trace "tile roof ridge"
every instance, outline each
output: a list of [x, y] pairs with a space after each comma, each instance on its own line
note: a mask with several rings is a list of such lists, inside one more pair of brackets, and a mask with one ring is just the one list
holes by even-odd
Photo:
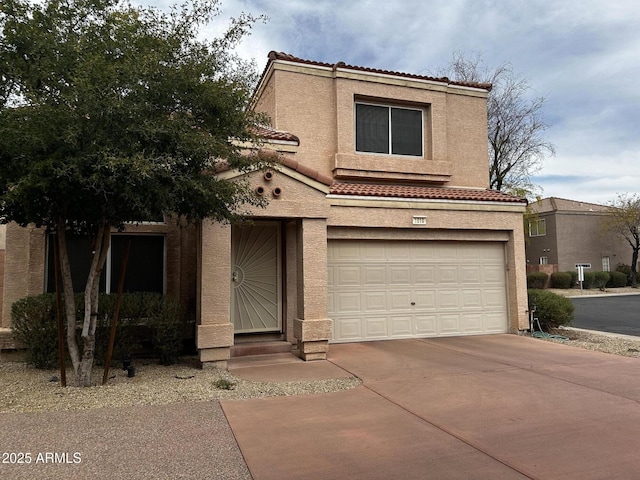
[[527, 203], [526, 199], [503, 192], [486, 188], [473, 188], [424, 185], [382, 184], [364, 183], [334, 183], [331, 187], [330, 193], [338, 195], [401, 198], [457, 200], [494, 201], [514, 203]]
[[339, 68], [385, 75], [424, 80], [448, 84], [449, 85], [462, 86], [483, 89], [489, 91], [493, 88], [491, 83], [453, 81], [447, 77], [436, 77], [374, 68], [352, 65], [348, 64], [343, 61], [340, 61], [333, 64], [329, 63], [305, 59], [283, 52], [278, 52], [271, 50], [268, 55], [269, 60], [267, 66], [272, 62], [276, 60], [288, 61], [296, 63], [326, 67], [335, 70]]

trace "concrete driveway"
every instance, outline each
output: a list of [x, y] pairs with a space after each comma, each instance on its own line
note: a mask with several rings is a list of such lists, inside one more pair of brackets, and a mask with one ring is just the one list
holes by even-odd
[[[363, 385], [352, 390], [323, 395], [225, 401], [221, 404], [254, 479], [452, 479], [510, 479], [514, 478], [571, 479], [635, 478], [640, 470], [640, 359], [615, 356], [513, 335], [485, 336], [374, 342], [331, 346], [329, 362], [363, 379]], [[264, 366], [264, 375], [272, 375], [284, 365]], [[260, 366], [246, 372], [259, 376]]]

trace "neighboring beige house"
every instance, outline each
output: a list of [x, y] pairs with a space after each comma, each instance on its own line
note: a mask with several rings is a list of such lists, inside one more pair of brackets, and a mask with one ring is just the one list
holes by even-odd
[[[164, 240], [155, 245], [162, 255], [163, 291], [194, 302], [197, 321], [196, 342], [201, 362], [221, 366], [248, 345], [286, 345], [306, 360], [325, 359], [330, 343], [513, 332], [528, 328], [523, 225], [524, 200], [488, 189], [486, 97], [490, 86], [458, 83], [431, 77], [309, 61], [272, 51], [255, 93], [254, 108], [271, 116], [273, 127], [264, 129], [264, 153], [279, 157], [278, 167], [270, 171], [241, 174], [232, 170], [218, 173], [224, 179], [249, 181], [258, 194], [269, 199], [268, 207], [251, 209], [247, 223], [230, 226], [205, 221], [198, 229], [178, 230], [168, 224], [138, 227], [138, 236], [156, 235]], [[42, 232], [12, 227], [7, 230], [7, 258], [3, 325], [8, 326], [8, 310], [12, 300], [46, 289], [46, 242]]]
[[526, 250], [527, 265], [531, 266], [540, 265], [553, 265], [556, 271], [575, 271], [578, 264], [583, 265], [590, 271], [613, 271], [619, 263], [629, 265], [632, 259], [632, 253], [630, 245], [620, 237], [604, 228], [601, 221], [607, 216], [607, 206], [553, 197], [530, 204], [531, 210], [537, 214], [529, 223], [527, 235]]

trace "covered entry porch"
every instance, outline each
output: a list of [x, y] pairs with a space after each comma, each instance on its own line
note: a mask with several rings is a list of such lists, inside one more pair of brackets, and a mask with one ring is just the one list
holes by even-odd
[[327, 318], [327, 225], [325, 185], [289, 171], [286, 166], [266, 177], [257, 171], [250, 175], [249, 181], [263, 193], [278, 189], [278, 195], [270, 199], [268, 206], [263, 209], [256, 208], [244, 222], [232, 226], [212, 222], [204, 223], [200, 228], [198, 252], [198, 295], [196, 343], [201, 364], [225, 368], [233, 346], [248, 341], [279, 339], [288, 341], [303, 360], [325, 359], [332, 330], [331, 320]]

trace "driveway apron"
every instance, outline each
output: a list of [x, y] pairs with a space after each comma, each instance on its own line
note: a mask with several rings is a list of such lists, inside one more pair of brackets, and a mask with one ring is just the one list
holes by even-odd
[[340, 478], [492, 478], [582, 478], [634, 478], [640, 470], [640, 381], [640, 359], [614, 356], [513, 335], [404, 340], [331, 345], [329, 361], [363, 380], [363, 385], [355, 389], [326, 395], [223, 401], [222, 405], [250, 471], [254, 479]]

